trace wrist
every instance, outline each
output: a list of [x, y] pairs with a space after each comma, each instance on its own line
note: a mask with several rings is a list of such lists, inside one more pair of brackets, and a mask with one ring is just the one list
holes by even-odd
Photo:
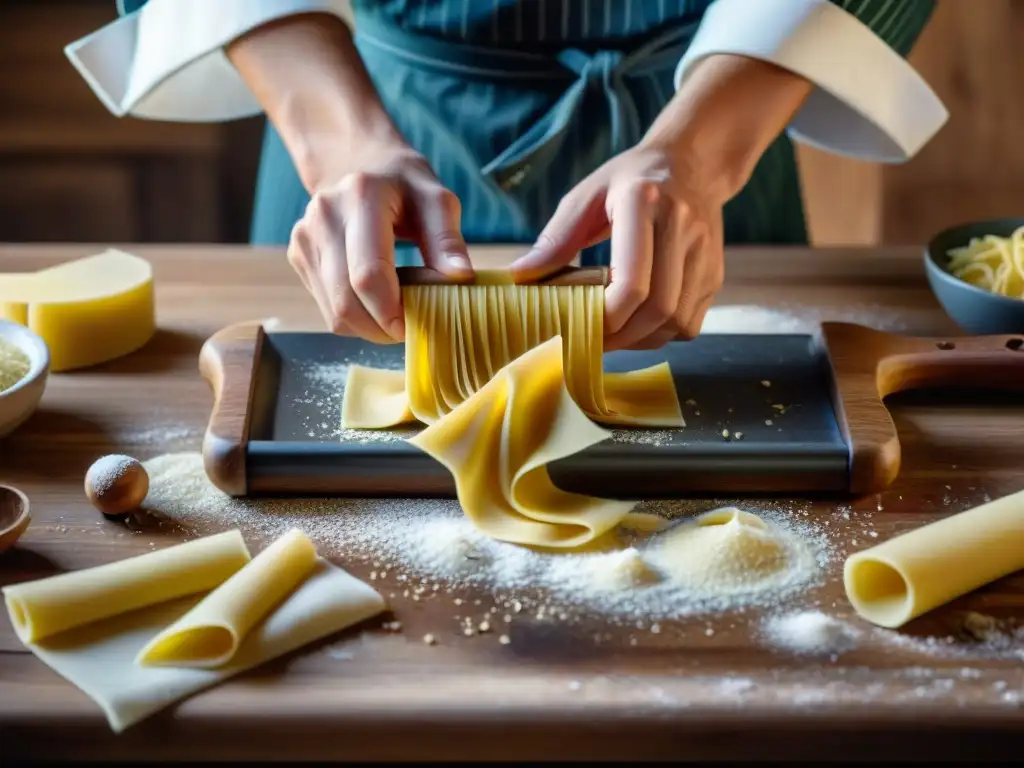
[[653, 124], [641, 143], [673, 155], [698, 177], [695, 181], [709, 194], [724, 203], [740, 191], [748, 180], [762, 154], [785, 128], [814, 87], [806, 79], [768, 63], [739, 56], [721, 54], [708, 57], [700, 62]]
[[343, 175], [346, 168], [378, 147], [406, 148], [405, 142], [383, 106], [354, 44], [348, 26], [334, 15], [314, 13], [288, 17], [263, 26], [232, 42], [227, 49], [227, 54], [259, 101], [284, 142], [306, 189], [312, 193]]

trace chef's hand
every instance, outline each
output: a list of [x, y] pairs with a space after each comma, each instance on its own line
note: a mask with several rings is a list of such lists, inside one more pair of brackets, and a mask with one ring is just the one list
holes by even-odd
[[426, 265], [457, 279], [468, 279], [473, 272], [460, 230], [460, 207], [458, 199], [440, 183], [423, 157], [408, 149], [367, 149], [363, 160], [313, 194], [302, 219], [292, 229], [287, 258], [315, 299], [329, 327], [336, 333], [361, 337], [376, 343], [394, 343], [404, 339], [404, 317], [395, 264], [395, 238], [411, 240], [419, 246]]
[[519, 283], [535, 280], [570, 263], [581, 249], [611, 238], [611, 280], [606, 292], [605, 348], [658, 348], [676, 336], [695, 338], [724, 278], [722, 206], [745, 185], [762, 153], [776, 138], [810, 92], [811, 84], [798, 76], [760, 61], [729, 55], [715, 55], [700, 61], [639, 144], [602, 165], [564, 197], [530, 252], [510, 267]]
[[679, 334], [691, 339], [698, 334], [704, 317], [724, 280], [722, 201], [696, 182], [699, 177], [689, 165], [685, 154], [665, 147], [638, 145], [607, 162], [564, 197], [531, 252], [512, 266], [522, 280], [535, 279], [570, 262], [580, 250], [611, 237], [611, 280], [606, 293], [605, 318], [605, 348], [658, 348]]
[[419, 247], [427, 265], [457, 279], [473, 276], [460, 226], [460, 202], [438, 180], [423, 157], [410, 149], [384, 108], [344, 22], [330, 13], [298, 14], [267, 23], [233, 41], [227, 48], [228, 57], [262, 106], [284, 142], [311, 201], [291, 235], [287, 257], [316, 301], [329, 327], [336, 333], [359, 336], [378, 343], [393, 343], [404, 339], [404, 318], [395, 265], [395, 238], [413, 240]]

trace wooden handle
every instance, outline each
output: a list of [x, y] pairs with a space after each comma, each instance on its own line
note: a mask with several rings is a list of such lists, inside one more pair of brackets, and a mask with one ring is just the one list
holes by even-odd
[[229, 495], [241, 496], [247, 493], [246, 472], [246, 451], [249, 435], [252, 397], [265, 336], [262, 324], [258, 322], [247, 322], [226, 327], [209, 338], [202, 347], [199, 358], [199, 371], [210, 386], [214, 396], [214, 402], [203, 443], [203, 456], [206, 473], [214, 485]]
[[912, 338], [902, 337], [888, 340], [879, 357], [876, 376], [879, 394], [882, 398], [901, 391], [929, 388], [972, 388], [1015, 391], [1024, 389], [1024, 339], [1020, 336], [980, 336], [974, 337], [930, 338]]
[[[476, 271], [473, 280], [466, 282], [460, 282], [428, 267], [399, 267], [397, 271], [400, 285], [504, 285], [515, 284], [509, 271], [496, 269]], [[532, 285], [561, 286], [607, 286], [609, 281], [609, 269], [605, 267], [567, 267], [540, 280], [530, 283]]]
[[833, 399], [840, 425], [851, 450], [850, 490], [857, 494], [879, 492], [890, 485], [899, 473], [901, 454], [896, 428], [883, 398], [901, 391], [929, 388], [979, 388], [997, 390], [1024, 391], [1024, 336], [1002, 336], [918, 338], [883, 332], [848, 323], [822, 323], [822, 337], [832, 369]]

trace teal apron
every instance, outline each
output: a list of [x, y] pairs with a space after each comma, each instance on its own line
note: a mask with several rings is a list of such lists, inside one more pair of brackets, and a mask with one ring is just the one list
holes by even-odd
[[[462, 201], [462, 232], [468, 243], [531, 243], [554, 211], [561, 197], [602, 163], [638, 142], [674, 92], [673, 74], [711, 0], [603, 0], [354, 0], [357, 46], [384, 105], [410, 145], [426, 157], [441, 180]], [[723, 209], [726, 243], [805, 243], [807, 236], [793, 144], [783, 134], [764, 153], [747, 185]], [[268, 126], [263, 147], [252, 226], [252, 241], [257, 244], [285, 244], [308, 199], [279, 135]], [[909, 22], [892, 14], [912, 3], [887, 0], [839, 0], [838, 5], [901, 36], [887, 41], [905, 54], [930, 14], [933, 0], [915, 0]], [[608, 263], [607, 242], [584, 251], [583, 264]], [[415, 246], [401, 243], [395, 255], [399, 264], [422, 263]]]

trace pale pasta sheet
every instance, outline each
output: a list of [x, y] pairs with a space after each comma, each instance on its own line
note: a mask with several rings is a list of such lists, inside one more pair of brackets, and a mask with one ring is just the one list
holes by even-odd
[[[251, 561], [240, 532], [235, 530], [99, 567], [3, 588], [10, 617], [27, 649], [100, 705], [113, 731], [119, 732], [172, 704], [239, 673], [370, 618], [386, 608], [385, 600], [371, 587], [311, 552], [303, 534], [292, 531]], [[173, 654], [183, 649], [170, 642], [162, 662], [177, 661], [178, 665], [140, 665], [136, 660], [152, 651], [153, 643], [171, 628], [187, 626], [191, 628], [231, 627], [237, 640], [221, 654]], [[198, 643], [199, 650], [220, 647]], [[52, 617], [70, 617], [57, 623]]]
[[948, 271], [959, 279], [990, 292], [1017, 299], [1024, 299], [1024, 227], [1020, 227], [1008, 237], [989, 235], [979, 238], [972, 238], [968, 245], [949, 250]]
[[607, 438], [610, 433], [592, 422], [568, 394], [563, 378], [561, 337], [555, 337], [517, 358], [453, 411], [410, 440], [449, 469], [456, 480], [458, 497], [467, 516], [480, 530], [498, 540], [549, 548], [582, 547], [631, 517], [634, 502], [601, 499], [562, 491], [553, 484], [546, 468], [549, 463], [578, 452]]

